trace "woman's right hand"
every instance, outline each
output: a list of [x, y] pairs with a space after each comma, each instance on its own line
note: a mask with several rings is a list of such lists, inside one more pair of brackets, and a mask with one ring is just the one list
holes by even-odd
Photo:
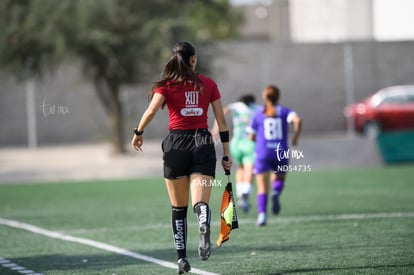
[[232, 166], [232, 160], [228, 155], [224, 155], [222, 159], [222, 164], [224, 171], [230, 171]]

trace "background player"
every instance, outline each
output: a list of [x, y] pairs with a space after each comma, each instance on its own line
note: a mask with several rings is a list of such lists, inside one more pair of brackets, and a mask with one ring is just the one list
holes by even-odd
[[247, 94], [242, 96], [235, 102], [225, 106], [223, 110], [225, 115], [230, 113], [232, 116], [233, 131], [232, 129], [232, 138], [230, 142], [230, 153], [234, 162], [237, 164], [237, 168], [235, 177], [236, 183], [236, 191], [238, 204], [246, 214], [249, 209], [249, 196], [252, 189], [253, 175], [254, 149], [255, 145], [253, 141], [249, 139], [246, 130], [249, 125], [255, 110], [258, 106], [255, 102], [255, 96], [251, 94]]
[[288, 124], [293, 122], [294, 130], [292, 141], [293, 146], [297, 146], [302, 124], [301, 118], [292, 110], [284, 106], [278, 104], [280, 92], [276, 86], [270, 85], [263, 90], [262, 95], [264, 103], [254, 114], [251, 124], [248, 128], [249, 138], [256, 141], [255, 157], [254, 172], [256, 176], [257, 188], [257, 198], [258, 214], [257, 225], [260, 226], [266, 225], [267, 219], [267, 204], [269, 189], [269, 181], [272, 180], [272, 212], [277, 215], [280, 211], [280, 205], [279, 198], [284, 188], [285, 174], [284, 170], [278, 172], [278, 166], [287, 167], [289, 160], [283, 152], [288, 152]]

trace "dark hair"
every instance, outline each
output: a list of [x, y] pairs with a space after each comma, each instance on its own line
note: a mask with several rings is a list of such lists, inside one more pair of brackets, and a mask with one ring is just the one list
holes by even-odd
[[276, 105], [278, 103], [280, 95], [280, 91], [278, 87], [274, 85], [270, 85], [265, 88], [266, 94], [266, 99], [270, 101], [273, 105]]
[[246, 95], [242, 95], [238, 100], [241, 102], [242, 102], [248, 106], [253, 103], [255, 102], [255, 96], [252, 94], [244, 94]]
[[154, 83], [151, 89], [149, 95], [151, 99], [155, 89], [162, 86], [178, 84], [188, 80], [194, 82], [195, 87], [203, 88], [203, 84], [194, 71], [190, 64], [190, 59], [192, 56], [196, 56], [196, 52], [195, 48], [191, 42], [187, 41], [179, 41], [173, 48], [173, 52], [172, 54], [165, 64], [160, 80]]

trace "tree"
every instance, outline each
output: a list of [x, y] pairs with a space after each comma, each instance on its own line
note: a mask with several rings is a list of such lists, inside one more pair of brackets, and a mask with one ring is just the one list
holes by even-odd
[[36, 1], [22, 0], [0, 0], [0, 66], [14, 75], [19, 78], [26, 78], [40, 76], [48, 69], [53, 69], [56, 64], [64, 58], [66, 48], [65, 46], [66, 36], [59, 30], [70, 24], [70, 18], [66, 17], [68, 7], [68, 3], [63, 3], [59, 5], [53, 1], [41, 0]]
[[5, 22], [0, 22], [5, 31], [5, 38], [0, 47], [0, 64], [18, 74], [40, 75], [45, 68], [51, 68], [68, 55], [80, 58], [86, 73], [94, 83], [97, 94], [108, 116], [110, 125], [113, 130], [113, 141], [116, 152], [124, 152], [122, 105], [119, 96], [122, 86], [137, 83], [151, 72], [170, 51], [171, 43], [184, 38], [202, 42], [232, 37], [236, 34], [236, 27], [241, 17], [233, 12], [227, 0], [181, 0], [57, 0], [18, 0], [0, 0]]
[[65, 36], [53, 26], [61, 26], [62, 29], [70, 23], [69, 18], [65, 17], [67, 5], [62, 5], [58, 7], [55, 5], [48, 5], [47, 1], [42, 0], [36, 1], [24, 1], [0, 0], [0, 68], [9, 72], [21, 81], [25, 82], [26, 92], [26, 100], [29, 102], [27, 111], [28, 113], [28, 143], [29, 147], [33, 147], [37, 146], [37, 141], [34, 80], [35, 77], [41, 77], [43, 73], [46, 69], [53, 70], [55, 64], [62, 60], [65, 50]]

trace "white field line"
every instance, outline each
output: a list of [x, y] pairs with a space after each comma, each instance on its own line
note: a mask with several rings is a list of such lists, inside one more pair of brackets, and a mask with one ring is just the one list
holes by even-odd
[[[405, 218], [414, 218], [414, 212], [393, 212], [391, 213], [370, 213], [348, 214], [326, 215], [319, 215], [305, 216], [277, 217], [274, 219], [269, 219], [267, 224], [289, 223], [316, 222], [350, 220], [382, 219]], [[83, 234], [100, 233], [122, 231], [133, 231], [155, 229], [167, 228], [171, 228], [171, 224], [163, 223], [165, 224], [159, 223], [155, 224], [151, 224], [131, 226], [105, 228], [82, 229], [78, 229], [64, 230], [60, 231], [69, 234]], [[257, 220], [253, 219], [244, 219], [239, 217], [239, 224], [255, 224]], [[219, 226], [219, 221], [214, 221], [216, 222], [212, 222], [212, 226]]]
[[[133, 252], [120, 248], [91, 240], [72, 236], [57, 232], [44, 229], [28, 224], [22, 223], [17, 221], [2, 219], [0, 217], [0, 224], [21, 229], [49, 237], [82, 244], [94, 247], [141, 260], [154, 263], [162, 266], [175, 269], [176, 268], [176, 264]], [[349, 214], [327, 215], [300, 216], [294, 217], [278, 217], [274, 219], [267, 220], [269, 224], [286, 223], [317, 222], [329, 221], [379, 219], [410, 218], [414, 218], [414, 212], [393, 212], [391, 213], [369, 213]], [[71, 234], [84, 234], [100, 232], [106, 232], [132, 230], [142, 230], [166, 228], [171, 228], [171, 224], [150, 224], [139, 226], [134, 226], [110, 228], [82, 229], [68, 230], [64, 232], [71, 232]], [[256, 220], [252, 219], [239, 219], [239, 224], [255, 224]], [[197, 274], [216, 274], [192, 268], [191, 272]], [[218, 226], [219, 222], [214, 222], [213, 225]]]
[[414, 212], [394, 212], [390, 213], [368, 213], [348, 214], [326, 215], [301, 216], [295, 217], [282, 217], [272, 220], [273, 223], [285, 222], [286, 223], [309, 222], [318, 221], [324, 221], [347, 220], [356, 220], [375, 219], [379, 219], [402, 218], [407, 218], [414, 217]]
[[[7, 226], [20, 229], [31, 232], [36, 234], [43, 235], [48, 237], [57, 239], [81, 244], [93, 247], [133, 258], [144, 261], [156, 264], [165, 267], [173, 269], [177, 269], [177, 264], [148, 256], [130, 251], [125, 249], [89, 239], [76, 237], [70, 235], [66, 235], [58, 232], [45, 229], [29, 224], [13, 220], [3, 219], [0, 218], [0, 223]], [[218, 275], [217, 273], [213, 273], [195, 268], [191, 268], [191, 273], [203, 275]]]

